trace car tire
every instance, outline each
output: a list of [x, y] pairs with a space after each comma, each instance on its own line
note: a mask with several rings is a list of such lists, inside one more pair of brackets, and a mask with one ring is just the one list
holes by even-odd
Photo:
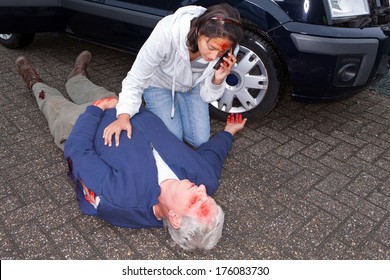
[[263, 117], [271, 111], [276, 105], [282, 90], [284, 78], [283, 63], [271, 43], [258, 31], [245, 29], [244, 32], [244, 37], [240, 43], [240, 49], [237, 56], [237, 63], [232, 69], [226, 80], [227, 84], [224, 94], [219, 100], [211, 103], [209, 108], [211, 117], [222, 120], [226, 120], [227, 116], [232, 113], [240, 113], [249, 120], [255, 120]]
[[30, 44], [31, 44], [34, 39], [35, 35], [34, 33], [14, 33], [10, 34], [0, 34], [0, 43], [7, 48], [11, 49], [15, 49], [22, 48]]

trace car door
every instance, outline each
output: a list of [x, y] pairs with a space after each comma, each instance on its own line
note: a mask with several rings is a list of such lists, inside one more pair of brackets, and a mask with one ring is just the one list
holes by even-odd
[[64, 29], [66, 24], [65, 16], [58, 0], [46, 0], [24, 1], [4, 0], [0, 0], [0, 33], [24, 33], [39, 32], [58, 31]]
[[68, 31], [79, 37], [83, 37], [90, 40], [99, 42], [104, 44], [126, 49], [132, 52], [136, 52], [142, 45], [153, 29], [157, 22], [167, 14], [167, 0], [158, 1], [126, 0], [61, 0], [62, 7], [68, 11], [69, 18], [68, 25]]

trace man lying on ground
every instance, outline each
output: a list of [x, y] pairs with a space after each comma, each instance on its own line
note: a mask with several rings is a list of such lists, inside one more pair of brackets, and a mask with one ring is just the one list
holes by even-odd
[[121, 145], [112, 148], [104, 144], [103, 129], [116, 118], [117, 95], [93, 84], [88, 78], [87, 67], [92, 57], [90, 52], [84, 51], [77, 57], [74, 68], [68, 78], [66, 85], [67, 93], [73, 102], [69, 101], [57, 90], [43, 83], [32, 64], [24, 57], [19, 57], [16, 61], [17, 70], [33, 94], [40, 109], [47, 119], [55, 143], [63, 150], [69, 166], [69, 173], [76, 183], [76, 191], [79, 205], [83, 213], [96, 216], [116, 226], [132, 228], [167, 227], [172, 239], [183, 248], [187, 250], [214, 248], [221, 236], [224, 218], [224, 212], [211, 196], [217, 189], [224, 161], [231, 147], [234, 135], [244, 127], [246, 120], [239, 115], [229, 117], [225, 129], [195, 150], [186, 145], [170, 132], [159, 118], [145, 108], [132, 118], [133, 132], [130, 140], [124, 131], [120, 139]]

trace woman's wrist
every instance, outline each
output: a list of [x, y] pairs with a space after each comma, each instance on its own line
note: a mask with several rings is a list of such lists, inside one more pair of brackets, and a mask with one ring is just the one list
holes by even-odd
[[121, 113], [123, 114], [118, 115], [118, 119], [128, 121], [130, 120], [130, 115], [126, 113]]
[[215, 76], [215, 74], [212, 79], [212, 83], [215, 85], [221, 85], [223, 83], [224, 79], [217, 79]]

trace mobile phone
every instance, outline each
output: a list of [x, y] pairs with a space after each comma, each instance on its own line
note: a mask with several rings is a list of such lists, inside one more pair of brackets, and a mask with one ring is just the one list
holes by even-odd
[[222, 62], [223, 64], [224, 60], [223, 58], [228, 56], [229, 51], [228, 51], [224, 53], [216, 63], [213, 68], [216, 70], [217, 70], [221, 67], [220, 66]]
[[[216, 70], [217, 70], [220, 68], [221, 62], [222, 64], [224, 62], [223, 58], [228, 56], [228, 54], [230, 50], [229, 50], [225, 53], [224, 53], [216, 63], [213, 68]], [[233, 49], [232, 47], [233, 51], [233, 55], [236, 56], [237, 56], [239, 49], [239, 45], [237, 44]]]

